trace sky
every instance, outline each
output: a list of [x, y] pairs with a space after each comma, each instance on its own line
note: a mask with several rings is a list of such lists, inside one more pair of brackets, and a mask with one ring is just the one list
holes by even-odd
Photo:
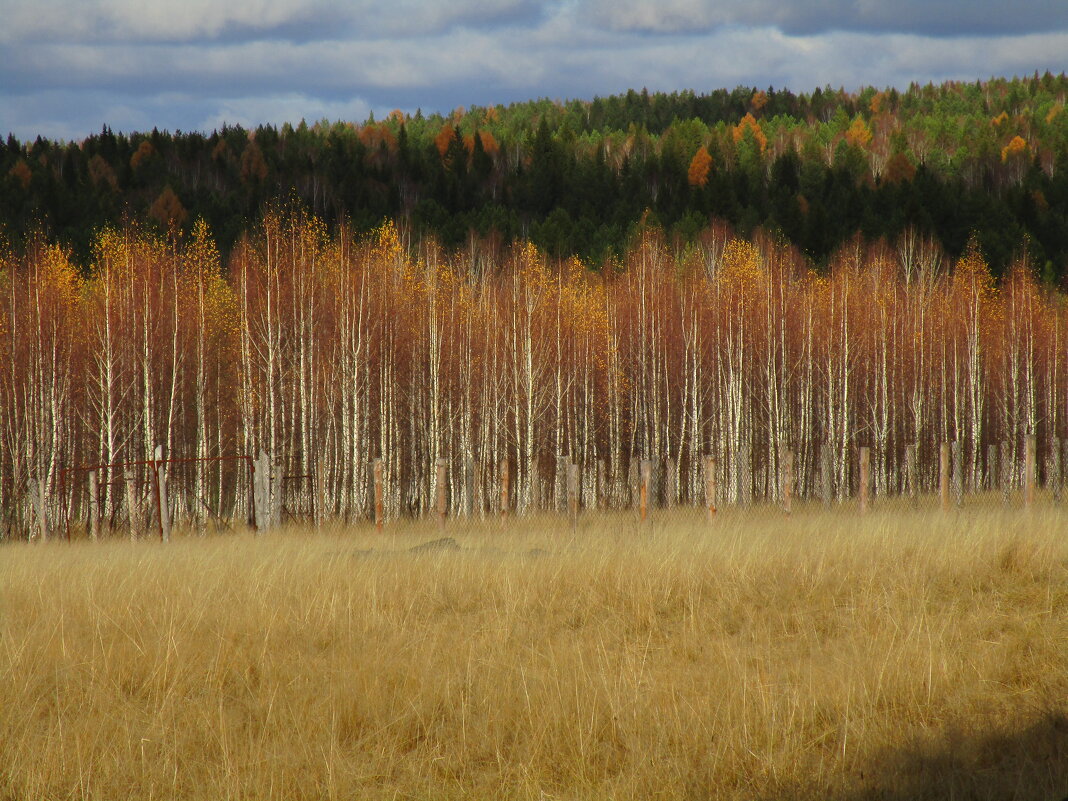
[[633, 89], [709, 91], [739, 86], [776, 87], [805, 93], [817, 87], [906, 87], [913, 81], [924, 83], [1068, 71], [1068, 0], [658, 0], [557, 0], [545, 3], [526, 0], [347, 0], [0, 0], [0, 134], [77, 141], [108, 126], [117, 131], [177, 130], [210, 132], [224, 124], [256, 125], [379, 118], [392, 110], [436, 112], [539, 98], [588, 99]]

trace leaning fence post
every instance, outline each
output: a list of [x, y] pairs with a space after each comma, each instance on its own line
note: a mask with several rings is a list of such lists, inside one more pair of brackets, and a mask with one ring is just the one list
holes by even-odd
[[650, 501], [650, 495], [652, 486], [653, 468], [653, 464], [652, 460], [642, 460], [640, 464], [640, 482], [639, 497], [640, 519], [643, 524], [647, 521]]
[[576, 529], [579, 510], [580, 471], [578, 465], [574, 463], [569, 463], [567, 467], [567, 495], [569, 516], [573, 533]]
[[447, 511], [447, 493], [446, 482], [447, 460], [443, 458], [436, 459], [436, 510], [439, 529], [444, 530], [446, 521]]
[[130, 537], [132, 542], [137, 540], [137, 515], [134, 488], [134, 478], [133, 471], [129, 468], [124, 469], [124, 479], [126, 500], [129, 520]]
[[781, 471], [781, 487], [782, 501], [784, 512], [788, 515], [792, 513], [792, 503], [794, 484], [794, 450], [786, 448], [782, 454]]
[[717, 511], [716, 458], [710, 455], [705, 455], [703, 459], [703, 470], [705, 502], [708, 522], [713, 522]]
[[948, 442], [943, 442], [940, 444], [939, 467], [939, 490], [940, 504], [943, 511], [948, 511], [949, 507], [950, 456], [950, 446]]
[[161, 541], [165, 543], [170, 541], [171, 525], [168, 494], [166, 465], [163, 461], [162, 445], [157, 445], [154, 452], [154, 461], [153, 465], [155, 476], [155, 484], [158, 522]]
[[860, 507], [860, 512], [865, 513], [869, 510], [870, 500], [869, 480], [870, 472], [870, 449], [866, 446], [862, 446], [859, 451]]
[[1036, 439], [1034, 435], [1029, 435], [1025, 438], [1024, 503], [1025, 508], [1030, 508], [1034, 503], [1036, 487]]
[[89, 485], [89, 512], [90, 516], [89, 525], [89, 531], [91, 540], [95, 542], [99, 539], [100, 527], [100, 511], [99, 482], [97, 470], [90, 470], [88, 475]]

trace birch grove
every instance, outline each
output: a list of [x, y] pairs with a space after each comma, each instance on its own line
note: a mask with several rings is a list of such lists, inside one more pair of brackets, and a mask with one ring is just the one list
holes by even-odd
[[[199, 459], [267, 453], [285, 476], [316, 476], [326, 490], [325, 516], [352, 521], [369, 513], [369, 462], [383, 458], [387, 516], [426, 514], [436, 493], [436, 459], [448, 459], [448, 487], [456, 506], [482, 513], [497, 511], [499, 466], [507, 460], [519, 513], [555, 507], [560, 465], [571, 459], [583, 466], [583, 493], [589, 502], [602, 480], [613, 503], [625, 502], [632, 459], [657, 459], [670, 501], [699, 503], [703, 456], [715, 456], [725, 500], [776, 499], [781, 453], [794, 451], [797, 495], [819, 496], [821, 459], [831, 458], [834, 494], [845, 498], [855, 485], [858, 446], [872, 448], [872, 490], [887, 495], [907, 490], [911, 448], [916, 447], [919, 489], [935, 487], [940, 442], [961, 441], [966, 489], [984, 486], [1003, 441], [1018, 463], [1025, 435], [1038, 438], [1040, 473], [1060, 464], [1060, 441], [1068, 435], [1068, 307], [1063, 294], [1039, 283], [1024, 262], [996, 282], [976, 247], [953, 261], [912, 231], [892, 245], [852, 242], [819, 274], [795, 250], [763, 236], [744, 242], [717, 228], [679, 252], [653, 231], [641, 232], [621, 262], [593, 271], [574, 259], [552, 261], [527, 242], [508, 247], [476, 243], [450, 254], [430, 243], [409, 246], [392, 223], [360, 238], [301, 212], [272, 212], [249, 231], [223, 263], [203, 223], [184, 241], [161, 238], [135, 226], [100, 232], [91, 264], [81, 271], [63, 250], [36, 237], [20, 251], [0, 251], [0, 507], [4, 531], [25, 530], [29, 487], [42, 481], [54, 512], [80, 490], [58, 480], [63, 467], [149, 460], [158, 443], [170, 457]], [[189, 472], [188, 496], [195, 499], [223, 480], [203, 461]]]

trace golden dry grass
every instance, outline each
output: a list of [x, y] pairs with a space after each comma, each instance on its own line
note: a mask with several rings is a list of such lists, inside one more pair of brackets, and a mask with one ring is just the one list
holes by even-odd
[[494, 524], [448, 529], [463, 550], [411, 553], [404, 549], [439, 536], [431, 524], [327, 532], [180, 538], [175, 543], [9, 545], [0, 550], [0, 799], [393, 799], [778, 799], [1061, 798], [1068, 793], [1068, 513], [974, 511], [951, 515], [887, 512], [867, 516], [802, 510], [787, 520], [771, 511], [721, 519], [712, 529], [681, 513], [640, 532], [629, 517], [586, 517], [575, 537], [555, 520], [526, 520], [505, 534]]

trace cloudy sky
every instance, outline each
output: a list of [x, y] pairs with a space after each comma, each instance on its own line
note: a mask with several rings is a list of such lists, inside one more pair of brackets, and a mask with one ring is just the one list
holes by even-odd
[[912, 81], [972, 80], [1068, 69], [1068, 2], [1064, 0], [641, 0], [387, 0], [0, 0], [0, 135], [80, 139], [107, 124], [116, 130], [180, 129], [210, 131], [225, 122], [245, 125], [339, 119], [358, 121], [393, 110], [447, 111], [459, 105], [489, 105], [539, 97], [586, 98], [635, 89], [704, 91], [741, 85], [809, 91], [818, 86], [906, 86]]

